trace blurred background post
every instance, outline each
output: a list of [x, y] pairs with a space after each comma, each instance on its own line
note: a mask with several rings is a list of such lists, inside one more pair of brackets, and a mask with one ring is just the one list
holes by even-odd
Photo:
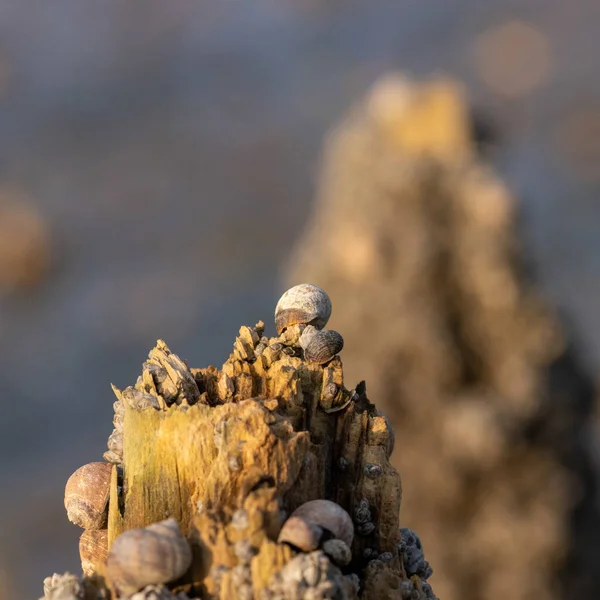
[[[599, 180], [600, 82], [597, 66], [600, 9], [593, 0], [504, 2], [367, 0], [346, 3], [312, 0], [201, 2], [108, 2], [6, 0], [0, 7], [0, 386], [0, 598], [37, 598], [45, 575], [78, 569], [78, 530], [66, 520], [61, 497], [67, 478], [77, 467], [102, 455], [110, 429], [113, 397], [109, 385], [129, 382], [159, 336], [194, 365], [222, 363], [240, 324], [264, 319], [288, 281], [310, 280], [325, 287], [335, 303], [334, 324], [346, 336], [370, 335], [361, 355], [342, 355], [349, 374], [367, 381], [372, 398], [383, 405], [399, 432], [395, 460], [406, 483], [402, 524], [419, 530], [434, 571], [432, 585], [441, 598], [598, 597], [596, 488], [600, 447], [593, 382], [600, 362]], [[383, 355], [395, 369], [397, 381], [382, 381], [377, 370]]]

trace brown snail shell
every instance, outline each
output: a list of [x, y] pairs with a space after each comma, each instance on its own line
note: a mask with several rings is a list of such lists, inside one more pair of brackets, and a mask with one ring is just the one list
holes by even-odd
[[275, 310], [275, 323], [278, 334], [282, 333], [288, 326], [300, 324], [313, 324], [317, 329], [321, 329], [325, 326], [331, 315], [332, 308], [330, 299], [324, 290], [314, 284], [300, 284], [289, 289], [280, 297]]
[[140, 529], [131, 529], [120, 535], [113, 543], [106, 561], [106, 570], [108, 577], [121, 594], [129, 595], [148, 585], [165, 583], [179, 578], [186, 572], [192, 562], [192, 554], [190, 546], [180, 530], [177, 522], [173, 517]]
[[105, 562], [108, 552], [108, 531], [105, 529], [101, 530], [88, 530], [84, 531], [80, 538], [79, 545], [79, 551], [83, 574], [86, 576], [91, 576], [97, 570], [97, 566]]
[[331, 330], [325, 330], [316, 332], [307, 345], [304, 354], [307, 361], [319, 364], [324, 364], [330, 360], [343, 349], [344, 342], [342, 337], [338, 332]]
[[323, 534], [323, 529], [303, 518], [295, 516], [291, 516], [284, 524], [281, 530], [278, 539], [279, 543], [285, 542], [294, 546], [305, 552], [310, 552], [316, 550], [319, 546], [321, 538]]
[[107, 524], [109, 494], [112, 464], [103, 462], [92, 462], [81, 467], [71, 475], [66, 484], [64, 502], [68, 517], [71, 522], [85, 529], [97, 530], [105, 528]]
[[312, 526], [316, 526], [331, 533], [334, 538], [342, 540], [349, 548], [352, 544], [354, 533], [354, 528], [352, 520], [349, 514], [339, 505], [334, 502], [322, 499], [318, 499], [304, 503], [294, 511], [288, 520], [295, 517], [304, 521]]

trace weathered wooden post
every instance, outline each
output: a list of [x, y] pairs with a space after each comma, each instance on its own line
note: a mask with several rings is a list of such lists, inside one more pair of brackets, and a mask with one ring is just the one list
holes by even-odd
[[81, 542], [83, 580], [67, 575], [46, 579], [46, 598], [158, 598], [280, 599], [435, 598], [426, 579], [431, 574], [414, 532], [399, 530], [401, 479], [388, 460], [395, 442], [388, 421], [367, 398], [364, 381], [350, 390], [345, 386], [341, 359], [342, 336], [325, 328], [332, 306], [324, 290], [306, 283], [285, 292], [276, 309], [277, 337], [264, 337], [264, 323], [241, 328], [230, 357], [221, 368], [191, 369], [160, 340], [151, 352], [135, 385], [122, 391], [113, 388], [116, 395], [114, 425], [104, 463], [92, 463], [74, 474], [67, 487], [65, 501], [71, 520], [87, 528]]

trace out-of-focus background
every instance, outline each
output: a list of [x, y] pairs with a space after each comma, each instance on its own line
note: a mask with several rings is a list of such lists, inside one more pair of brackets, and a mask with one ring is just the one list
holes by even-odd
[[271, 315], [283, 287], [284, 267], [312, 209], [325, 135], [383, 74], [394, 68], [422, 77], [442, 72], [464, 82], [470, 99], [495, 139], [490, 159], [518, 198], [529, 262], [535, 265], [545, 298], [568, 314], [587, 368], [594, 376], [600, 362], [600, 75], [597, 66], [600, 6], [590, 0], [499, 1], [449, 0], [410, 2], [375, 0], [348, 2], [306, 0], [193, 2], [189, 1], [102, 2], [6, 0], [0, 4], [0, 447], [0, 598], [38, 598], [44, 577], [55, 572], [78, 571], [78, 528], [68, 523], [61, 499], [65, 481], [78, 466], [100, 458], [111, 430], [112, 382], [122, 388], [134, 382], [146, 354], [159, 336], [193, 366], [220, 365], [227, 356], [239, 326], [263, 319], [272, 330]]

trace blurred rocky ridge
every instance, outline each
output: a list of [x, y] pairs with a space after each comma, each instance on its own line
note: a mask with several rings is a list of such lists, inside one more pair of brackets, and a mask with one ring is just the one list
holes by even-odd
[[600, 594], [599, 551], [594, 539], [600, 532], [592, 438], [596, 426], [594, 385], [581, 365], [575, 344], [541, 294], [518, 239], [516, 200], [479, 153], [463, 89], [445, 78], [418, 83], [396, 74], [378, 81], [364, 102], [352, 109], [328, 139], [316, 206], [287, 271], [287, 282], [309, 281], [327, 289], [337, 309], [330, 325], [344, 332], [347, 348], [343, 359], [348, 378], [368, 380], [370, 395], [379, 399], [392, 422], [398, 441], [393, 457], [405, 487], [400, 524], [418, 529], [436, 571], [432, 584], [444, 600], [593, 598]]

